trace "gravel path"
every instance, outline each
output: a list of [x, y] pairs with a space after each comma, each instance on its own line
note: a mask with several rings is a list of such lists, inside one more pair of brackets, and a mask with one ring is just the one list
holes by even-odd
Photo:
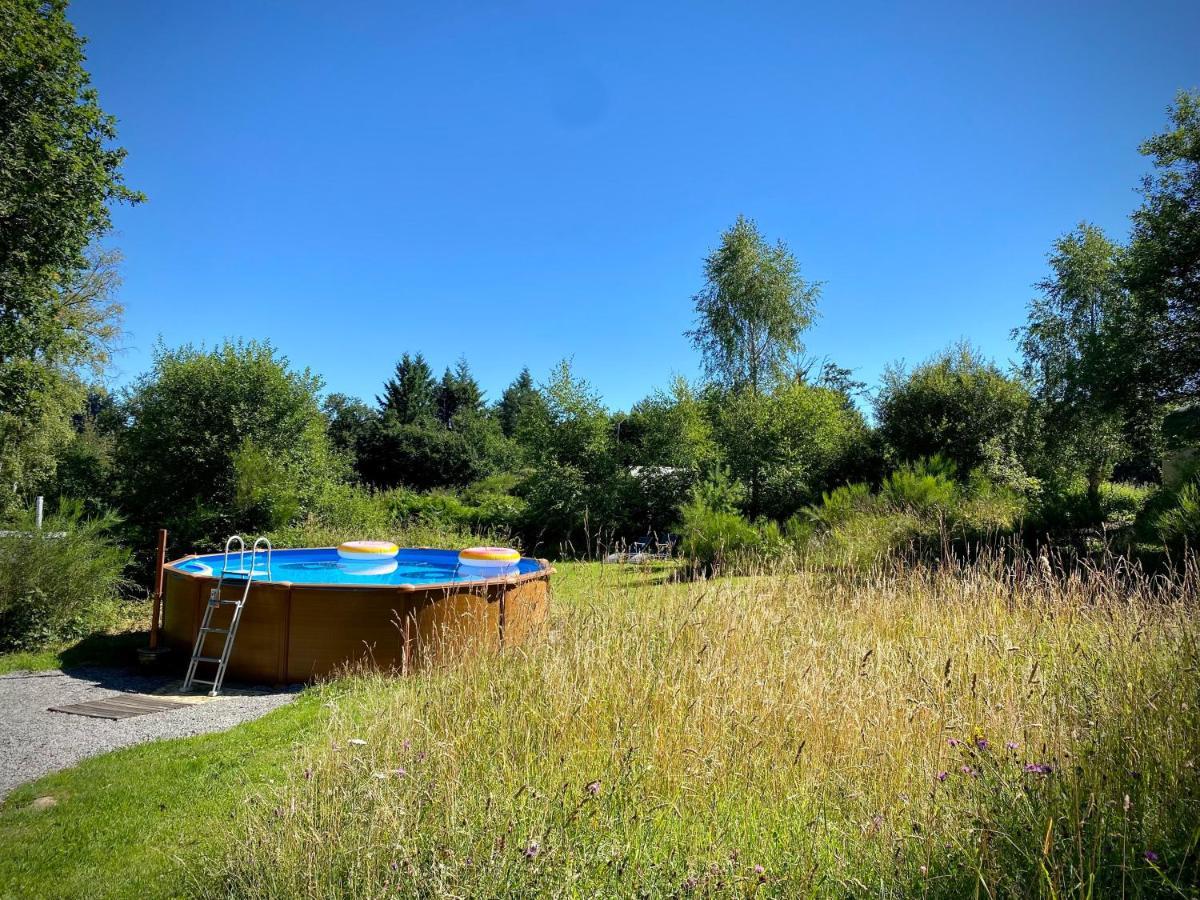
[[179, 679], [127, 670], [100, 668], [84, 668], [69, 670], [0, 675], [0, 798], [22, 783], [72, 765], [85, 758], [136, 743], [221, 731], [262, 715], [294, 699], [299, 687], [250, 695], [231, 694], [191, 706], [114, 721], [47, 711], [49, 707], [98, 699], [122, 692], [153, 692]]

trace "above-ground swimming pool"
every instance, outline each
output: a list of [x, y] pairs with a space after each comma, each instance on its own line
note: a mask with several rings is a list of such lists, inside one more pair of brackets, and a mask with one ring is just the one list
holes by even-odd
[[[520, 644], [544, 622], [547, 608], [550, 565], [544, 560], [520, 558], [514, 566], [484, 568], [460, 564], [456, 550], [401, 549], [394, 558], [354, 562], [340, 558], [334, 547], [274, 551], [257, 555], [249, 597], [242, 614], [228, 669], [230, 678], [280, 684], [305, 681], [333, 673], [347, 664], [363, 662], [375, 668], [407, 672], [472, 652]], [[227, 557], [220, 553], [181, 558], [166, 564], [162, 638], [185, 656], [191, 652], [210, 593], [216, 586]], [[222, 598], [240, 596], [244, 578], [226, 579]], [[228, 555], [231, 570], [248, 569], [252, 553]], [[205, 655], [219, 654], [222, 637], [210, 634]], [[213, 625], [220, 628], [231, 614], [226, 606], [215, 611]]]

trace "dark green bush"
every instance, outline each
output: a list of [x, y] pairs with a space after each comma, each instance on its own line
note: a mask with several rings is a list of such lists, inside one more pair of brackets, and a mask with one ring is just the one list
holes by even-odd
[[131, 555], [112, 540], [111, 534], [118, 521], [110, 514], [85, 519], [78, 504], [64, 503], [59, 512], [47, 518], [40, 532], [29, 515], [11, 523], [0, 537], [0, 651], [37, 649], [53, 642], [67, 640], [110, 627], [117, 619], [120, 589], [125, 585], [123, 574]]
[[1155, 526], [1162, 543], [1171, 549], [1197, 548], [1200, 544], [1200, 481], [1192, 480], [1183, 484], [1177, 491], [1173, 492], [1170, 503], [1155, 518]]
[[714, 510], [694, 500], [684, 505], [681, 511], [681, 549], [683, 556], [703, 571], [710, 573], [721, 571], [740, 563], [760, 547], [760, 535], [753, 525], [737, 513]]

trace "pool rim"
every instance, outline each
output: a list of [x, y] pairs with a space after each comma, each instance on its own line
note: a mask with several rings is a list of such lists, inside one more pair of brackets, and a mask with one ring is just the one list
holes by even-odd
[[[512, 573], [498, 577], [416, 584], [407, 583], [391, 584], [376, 582], [364, 582], [359, 584], [308, 582], [255, 578], [251, 581], [255, 585], [273, 585], [290, 588], [309, 588], [327, 590], [374, 590], [407, 593], [423, 591], [448, 591], [478, 588], [509, 587], [544, 578], [557, 573], [547, 558], [521, 557], [521, 559], [532, 559], [540, 565], [536, 571], [525, 573]], [[215, 581], [220, 577], [211, 571], [207, 574], [185, 570], [178, 567], [194, 559], [223, 555], [221, 551], [211, 553], [194, 553], [163, 563], [164, 569], [189, 579]], [[336, 553], [338, 547], [288, 547], [276, 549], [272, 552], [284, 552], [294, 550], [329, 550]], [[422, 546], [418, 547], [401, 547], [400, 552], [407, 550], [458, 552], [449, 548]]]

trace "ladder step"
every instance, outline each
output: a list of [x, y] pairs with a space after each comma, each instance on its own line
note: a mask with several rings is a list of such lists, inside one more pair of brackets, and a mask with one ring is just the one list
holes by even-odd
[[215, 686], [216, 682], [215, 681], [196, 678], [194, 678], [191, 680], [193, 684], [204, 684], [211, 685]]
[[220, 663], [222, 659], [211, 657], [197, 656], [193, 657], [193, 661], [199, 662], [212, 663]]
[[225, 628], [204, 627], [199, 630], [203, 633], [216, 634], [228, 634], [231, 629]]

